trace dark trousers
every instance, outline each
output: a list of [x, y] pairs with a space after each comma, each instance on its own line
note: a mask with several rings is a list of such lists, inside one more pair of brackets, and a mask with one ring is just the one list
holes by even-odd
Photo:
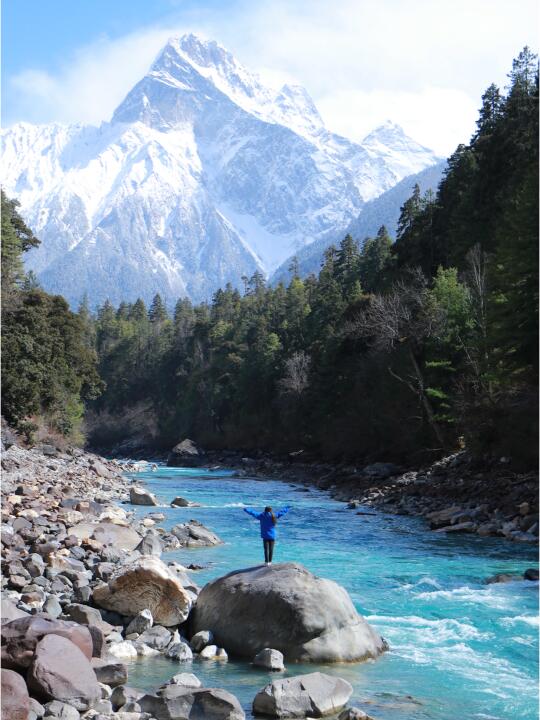
[[264, 539], [263, 541], [265, 560], [265, 562], [270, 562], [272, 561], [274, 546], [274, 540], [270, 540]]

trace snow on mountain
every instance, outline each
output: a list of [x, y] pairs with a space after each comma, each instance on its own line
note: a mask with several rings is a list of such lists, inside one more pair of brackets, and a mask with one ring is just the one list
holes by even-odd
[[2, 184], [8, 195], [19, 199], [23, 216], [43, 242], [28, 254], [27, 266], [35, 271], [46, 289], [63, 294], [75, 305], [86, 292], [92, 302], [149, 299], [159, 291], [169, 304], [186, 295], [197, 301], [208, 297], [227, 281], [239, 287], [242, 277], [259, 269], [267, 274], [300, 248], [344, 230], [365, 204], [407, 176], [438, 161], [434, 154], [408, 138], [398, 126], [385, 123], [359, 145], [328, 131], [307, 91], [298, 86], [284, 85], [279, 91], [267, 87], [220, 45], [191, 34], [169, 40], [144, 78], [131, 90], [108, 121], [97, 127], [79, 124], [68, 126], [18, 124], [2, 132]]

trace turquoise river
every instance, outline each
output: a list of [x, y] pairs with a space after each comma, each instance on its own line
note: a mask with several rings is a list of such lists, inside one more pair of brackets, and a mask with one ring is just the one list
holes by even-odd
[[[167, 518], [161, 525], [166, 528], [192, 518], [199, 520], [223, 538], [223, 546], [171, 552], [162, 557], [185, 564], [196, 563], [206, 567], [191, 574], [199, 586], [230, 571], [260, 563], [262, 554], [257, 521], [242, 511], [245, 506], [261, 509], [266, 503], [278, 508], [291, 504], [291, 512], [279, 522], [274, 561], [299, 561], [315, 574], [336, 581], [347, 589], [360, 613], [388, 640], [391, 650], [373, 663], [328, 665], [288, 665], [286, 676], [319, 670], [346, 678], [355, 689], [351, 701], [378, 720], [455, 720], [459, 718], [490, 720], [532, 720], [538, 718], [538, 582], [519, 581], [502, 584], [485, 584], [485, 579], [498, 572], [521, 573], [528, 567], [537, 567], [537, 549], [501, 540], [462, 535], [458, 537], [428, 531], [424, 520], [381, 513], [360, 516], [323, 492], [286, 482], [235, 477], [233, 472], [159, 467], [157, 472], [139, 473], [135, 476], [155, 492]], [[277, 675], [250, 666], [246, 661], [180, 663], [162, 657], [137, 660], [130, 665], [129, 685], [151, 690], [178, 672], [194, 672], [206, 687], [221, 687], [237, 695], [249, 718], [251, 703], [257, 691]], [[171, 508], [167, 505], [178, 494], [204, 505], [199, 508]], [[133, 508], [140, 517], [153, 508]]]

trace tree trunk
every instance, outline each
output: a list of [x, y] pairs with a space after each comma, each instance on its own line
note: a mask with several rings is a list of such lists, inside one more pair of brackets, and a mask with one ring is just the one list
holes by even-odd
[[410, 343], [407, 343], [409, 355], [417, 379], [420, 397], [425, 412], [430, 426], [441, 447], [444, 448], [445, 444], [441, 431], [436, 421], [432, 407], [428, 397], [425, 392], [424, 381], [420, 368]]

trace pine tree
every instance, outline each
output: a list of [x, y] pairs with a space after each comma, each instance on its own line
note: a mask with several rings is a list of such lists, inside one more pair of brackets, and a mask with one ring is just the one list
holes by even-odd
[[148, 312], [148, 319], [154, 326], [159, 325], [166, 321], [168, 318], [167, 310], [159, 293], [157, 293], [154, 297]]
[[353, 239], [351, 235], [347, 234], [341, 242], [336, 254], [334, 276], [341, 288], [342, 296], [346, 303], [352, 302], [359, 298], [362, 292], [360, 284], [360, 254], [357, 242]]
[[382, 275], [384, 269], [390, 261], [392, 244], [392, 241], [384, 224], [379, 229], [375, 238], [367, 238], [363, 245], [359, 265], [360, 276], [362, 288], [369, 292], [375, 291], [381, 283]]

